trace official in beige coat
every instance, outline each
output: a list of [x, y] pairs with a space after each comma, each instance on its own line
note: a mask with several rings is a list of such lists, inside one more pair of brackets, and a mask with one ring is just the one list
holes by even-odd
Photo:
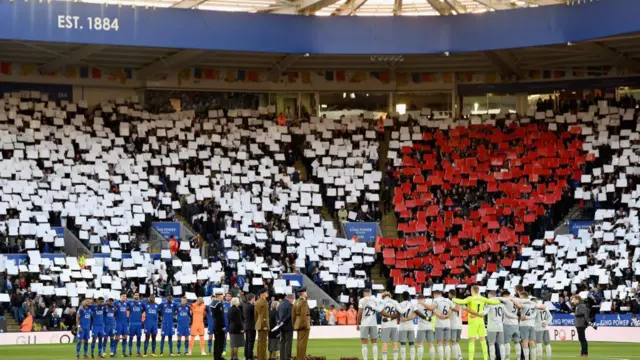
[[269, 305], [267, 300], [268, 292], [266, 288], [262, 288], [258, 293], [259, 298], [255, 304], [255, 308], [254, 312], [255, 318], [255, 328], [258, 333], [258, 345], [257, 352], [258, 360], [267, 360], [267, 348], [270, 325], [269, 320]]
[[297, 331], [297, 347], [296, 360], [306, 360], [307, 345], [309, 337], [311, 323], [309, 307], [307, 301], [307, 293], [305, 287], [301, 287], [297, 291], [299, 297], [297, 301], [295, 302], [293, 312], [293, 318], [294, 330]]

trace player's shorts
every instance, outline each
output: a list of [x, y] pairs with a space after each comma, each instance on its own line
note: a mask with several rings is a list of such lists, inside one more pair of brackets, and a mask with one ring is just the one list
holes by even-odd
[[77, 334], [77, 339], [82, 340], [89, 340], [91, 337], [91, 332], [89, 328], [81, 328], [81, 329]]
[[440, 328], [436, 327], [435, 332], [435, 340], [438, 341], [450, 341], [451, 339], [451, 329], [449, 328]]
[[116, 326], [116, 331], [117, 335], [129, 335], [129, 328], [128, 323], [117, 323]]
[[152, 325], [146, 326], [145, 327], [145, 334], [152, 335], [156, 335], [158, 332], [158, 328], [157, 324]]
[[470, 339], [474, 339], [480, 337], [486, 337], [486, 330], [484, 322], [482, 319], [478, 319], [481, 321], [469, 321], [468, 324], [468, 338]]
[[190, 331], [192, 336], [204, 336], [204, 325], [202, 324], [198, 324], [196, 325], [192, 325]]
[[503, 333], [505, 342], [510, 343], [513, 341], [516, 342], [520, 342], [521, 340], [519, 328], [517, 325], [505, 325], [507, 324], [503, 325]]
[[177, 336], [190, 336], [190, 329], [189, 325], [178, 325], [177, 332]]
[[546, 345], [550, 344], [550, 335], [548, 330], [544, 330], [540, 331], [536, 331], [536, 342], [538, 343], [542, 343], [545, 345]]
[[450, 334], [451, 332], [450, 340], [456, 342], [460, 341], [461, 339], [462, 329], [451, 329]]
[[415, 331], [413, 330], [400, 330], [399, 333], [399, 341], [402, 343], [406, 343], [406, 342], [410, 343], [414, 343], [415, 341]]
[[361, 326], [360, 329], [360, 338], [363, 339], [377, 339], [378, 337], [378, 331], [377, 326]]
[[399, 337], [398, 336], [398, 329], [394, 327], [392, 328], [382, 328], [381, 331], [381, 338], [382, 342], [390, 342], [388, 341], [394, 342], [398, 342]]
[[489, 344], [494, 344], [503, 345], [504, 343], [504, 333], [502, 332], [493, 332], [489, 331], [487, 334], [487, 339]]
[[521, 340], [524, 341], [534, 341], [536, 340], [536, 336], [535, 329], [533, 326], [520, 326], [519, 328]]
[[427, 342], [429, 343], [433, 343], [434, 341], [434, 332], [431, 330], [418, 330], [417, 333], [416, 341], [419, 343]]
[[173, 336], [174, 334], [174, 329], [173, 324], [165, 323], [163, 323], [162, 326], [161, 332], [162, 332], [161, 336]]
[[97, 338], [106, 336], [105, 335], [105, 331], [104, 326], [93, 326], [92, 331], [92, 337]]
[[129, 327], [129, 336], [141, 336], [142, 334], [143, 327], [142, 324], [130, 324]]
[[105, 336], [108, 337], [113, 337], [117, 335], [117, 331], [116, 330], [115, 325], [111, 326], [107, 326], [105, 329]]

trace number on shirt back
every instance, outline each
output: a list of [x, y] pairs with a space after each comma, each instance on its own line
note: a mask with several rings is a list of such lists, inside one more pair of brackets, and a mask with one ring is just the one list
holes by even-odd
[[546, 312], [542, 312], [541, 315], [543, 322], [545, 319], [546, 321], [548, 316]]
[[525, 314], [526, 317], [530, 317], [531, 316], [533, 312], [532, 313], [532, 309], [527, 309], [526, 313]]
[[498, 307], [495, 308], [496, 317], [501, 318], [503, 317], [503, 313], [502, 308]]
[[448, 311], [446, 306], [444, 307], [443, 307], [442, 311], [442, 315], [446, 316], [447, 314], [448, 316]]
[[513, 310], [512, 308], [512, 313], [516, 313], [517, 312], [517, 308], [515, 304], [512, 304]]
[[394, 307], [390, 306], [388, 306], [384, 308], [384, 312], [389, 315], [392, 316], [395, 314], [395, 310]]
[[365, 312], [365, 316], [368, 317], [375, 315], [375, 310], [369, 307], [366, 307], [364, 311]]

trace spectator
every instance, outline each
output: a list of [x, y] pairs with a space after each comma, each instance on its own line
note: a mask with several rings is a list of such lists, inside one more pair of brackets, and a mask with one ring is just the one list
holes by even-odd
[[238, 348], [243, 347], [244, 345], [243, 314], [239, 307], [240, 302], [238, 298], [231, 298], [231, 307], [228, 313], [229, 329], [231, 348], [232, 353], [231, 358], [233, 360], [238, 360]]
[[341, 309], [336, 315], [337, 321], [337, 325], [347, 325], [348, 312], [346, 310], [343, 304], [341, 308]]
[[344, 206], [342, 206], [340, 210], [338, 212], [338, 217], [340, 222], [346, 222], [348, 217], [348, 212]]
[[327, 321], [328, 325], [336, 325], [337, 317], [337, 312], [334, 306], [335, 305], [331, 305], [328, 310], [326, 316], [328, 320]]
[[25, 319], [22, 321], [20, 329], [21, 332], [30, 332], [33, 330], [33, 326], [34, 320], [31, 312], [27, 312]]
[[357, 325], [357, 311], [353, 305], [350, 305], [350, 307], [348, 311], [347, 324], [350, 325]]

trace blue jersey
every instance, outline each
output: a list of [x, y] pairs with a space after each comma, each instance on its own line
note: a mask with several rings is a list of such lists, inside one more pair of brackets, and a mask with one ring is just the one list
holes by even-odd
[[146, 313], [145, 320], [145, 325], [149, 326], [152, 325], [157, 326], [158, 322], [158, 313], [159, 307], [157, 304], [153, 303], [148, 303], [144, 305], [145, 315]]
[[120, 324], [127, 323], [128, 321], [127, 310], [128, 312], [128, 306], [126, 301], [115, 301], [114, 305], [116, 309], [116, 323]]
[[80, 327], [84, 329], [89, 329], [91, 325], [92, 316], [92, 312], [90, 308], [88, 307], [80, 307], [78, 311], [79, 316], [80, 320]]
[[142, 324], [142, 315], [145, 310], [145, 308], [144, 304], [140, 301], [138, 301], [132, 300], [127, 303], [127, 307], [129, 311], [129, 323], [132, 324]]
[[93, 326], [96, 327], [103, 327], [105, 323], [105, 313], [106, 307], [105, 305], [101, 305], [93, 304], [90, 308], [93, 318]]
[[207, 322], [209, 329], [213, 329], [215, 323], [211, 306], [207, 306], [206, 310], [206, 314]]
[[165, 323], [166, 324], [173, 325], [174, 319], [174, 315], [176, 310], [176, 306], [174, 304], [166, 302], [167, 303], [163, 303], [160, 307], [160, 310], [162, 314], [162, 319], [163, 327]]
[[231, 304], [232, 303], [224, 301], [226, 302], [223, 302], [224, 314], [225, 327], [227, 330], [228, 333], [229, 325], [228, 312], [231, 307]]
[[116, 307], [114, 306], [108, 306], [108, 304], [105, 308], [105, 324], [107, 328], [113, 328], [115, 327], [115, 323]]
[[191, 308], [189, 304], [185, 305], [180, 305], [177, 310], [178, 314], [177, 318], [178, 326], [189, 326], [190, 324]]

